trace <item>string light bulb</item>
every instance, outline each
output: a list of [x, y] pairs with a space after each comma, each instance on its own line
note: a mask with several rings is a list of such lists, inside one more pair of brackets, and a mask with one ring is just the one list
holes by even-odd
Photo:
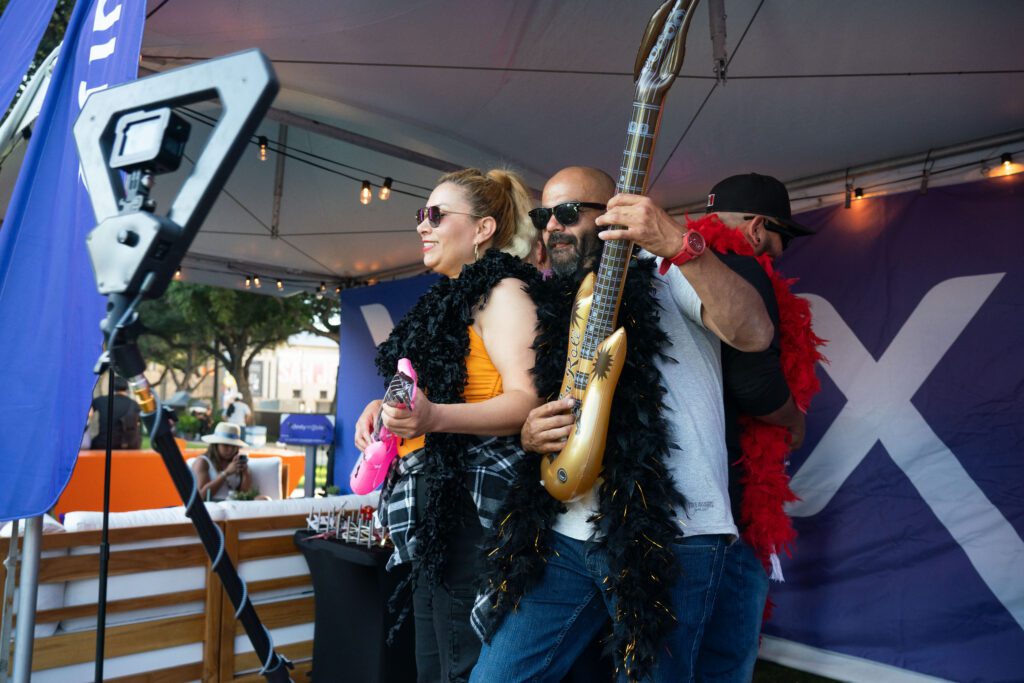
[[268, 139], [266, 136], [259, 136], [258, 139], [259, 149], [259, 153], [258, 157], [260, 162], [266, 161], [267, 157], [267, 153]]
[[1006, 152], [1001, 155], [1000, 160], [1005, 170], [1009, 170], [1013, 162], [1011, 153]]
[[181, 267], [177, 268], [175, 272], [174, 279], [180, 280], [182, 276], [182, 272]]
[[335, 287], [335, 294], [340, 294], [341, 292], [341, 287], [340, 285]]
[[261, 281], [259, 276], [254, 274], [253, 279], [253, 283], [257, 289], [261, 287]]
[[245, 281], [245, 288], [247, 289], [251, 288], [251, 278], [250, 276], [246, 276]]
[[321, 281], [318, 290], [319, 293], [322, 294], [326, 291], [326, 286], [325, 282]]
[[854, 194], [855, 198], [859, 200], [863, 198], [864, 194], [864, 189], [859, 187], [855, 189]]
[[283, 290], [283, 281], [279, 279], [277, 280], [276, 281], [276, 286], [278, 290]]
[[387, 201], [390, 196], [393, 179], [389, 177], [386, 177], [383, 182], [378, 194], [380, 201]]
[[360, 202], [364, 205], [368, 205], [372, 198], [372, 193], [371, 184], [369, 180], [363, 180], [361, 185], [360, 198]]

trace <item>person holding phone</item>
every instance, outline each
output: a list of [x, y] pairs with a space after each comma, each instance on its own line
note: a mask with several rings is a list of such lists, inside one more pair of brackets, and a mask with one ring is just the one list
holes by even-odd
[[216, 425], [213, 433], [202, 437], [202, 441], [209, 444], [207, 452], [194, 459], [191, 464], [197, 483], [200, 496], [206, 501], [219, 501], [229, 499], [233, 493], [252, 490], [252, 479], [248, 467], [247, 456], [239, 452], [240, 448], [248, 446], [241, 438], [241, 431], [238, 425], [227, 422], [221, 422]]

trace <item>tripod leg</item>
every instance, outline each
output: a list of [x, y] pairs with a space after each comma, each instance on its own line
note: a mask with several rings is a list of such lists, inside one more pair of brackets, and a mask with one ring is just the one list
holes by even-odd
[[[274, 683], [285, 683], [291, 680], [288, 672], [292, 665], [287, 659], [275, 651], [270, 634], [259, 618], [249, 598], [247, 588], [225, 550], [223, 532], [212, 520], [200, 497], [193, 473], [186, 464], [172, 435], [170, 423], [144, 375], [145, 363], [135, 342], [138, 334], [138, 322], [136, 318], [123, 327], [117, 326], [119, 333], [110, 349], [110, 357], [122, 376], [126, 377], [142, 408], [142, 420], [150, 435], [151, 445], [161, 456], [190, 518], [211, 561], [211, 567], [218, 576], [229, 598], [236, 609], [235, 616], [242, 624], [263, 666], [259, 673]], [[124, 317], [119, 312], [124, 299], [112, 294], [111, 320], [120, 320]]]

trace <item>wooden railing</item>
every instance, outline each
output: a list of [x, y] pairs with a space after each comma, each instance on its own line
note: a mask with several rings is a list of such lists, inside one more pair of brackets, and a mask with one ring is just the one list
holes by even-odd
[[[118, 678], [106, 678], [111, 683], [151, 681], [263, 681], [256, 672], [262, 664], [252, 652], [235, 655], [235, 636], [244, 633], [234, 618], [234, 609], [216, 577], [209, 571], [209, 562], [191, 523], [111, 529], [110, 577], [200, 566], [206, 569], [205, 587], [107, 602], [107, 614], [204, 601], [204, 611], [111, 626], [106, 629], [105, 654], [110, 658], [197, 643], [203, 644], [203, 661], [180, 664], [166, 662], [167, 666]], [[260, 617], [269, 630], [312, 622], [314, 613], [311, 581], [308, 574], [250, 582], [249, 591]], [[248, 532], [288, 531], [306, 526], [303, 515], [230, 520], [218, 522], [225, 536], [225, 550], [237, 566], [249, 560], [298, 555], [291, 534], [253, 538], [241, 537]], [[94, 661], [96, 632], [91, 629], [37, 638], [34, 645], [33, 673]], [[98, 578], [98, 557], [97, 553], [42, 558], [40, 566], [40, 585]], [[42, 551], [99, 546], [100, 531], [86, 531], [44, 535]], [[308, 681], [312, 652], [312, 640], [277, 647], [296, 664], [292, 677], [294, 681]], [[36, 623], [51, 623], [69, 619], [96, 617], [96, 603], [38, 611]], [[170, 539], [181, 542], [151, 548], [118, 550], [116, 545]], [[261, 592], [293, 587], [298, 595], [260, 603]], [[10, 539], [0, 539], [0, 556], [7, 556]], [[0, 564], [0, 585], [6, 572]]]

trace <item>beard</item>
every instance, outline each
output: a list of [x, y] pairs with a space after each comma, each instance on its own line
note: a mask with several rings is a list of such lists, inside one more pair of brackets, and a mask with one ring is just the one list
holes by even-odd
[[[552, 270], [555, 274], [561, 276], [577, 274], [590, 268], [599, 256], [601, 244], [595, 232], [586, 232], [579, 241], [573, 234], [565, 232], [554, 232], [549, 236], [547, 245], [549, 258]], [[566, 248], [554, 249], [558, 245], [570, 245]]]

